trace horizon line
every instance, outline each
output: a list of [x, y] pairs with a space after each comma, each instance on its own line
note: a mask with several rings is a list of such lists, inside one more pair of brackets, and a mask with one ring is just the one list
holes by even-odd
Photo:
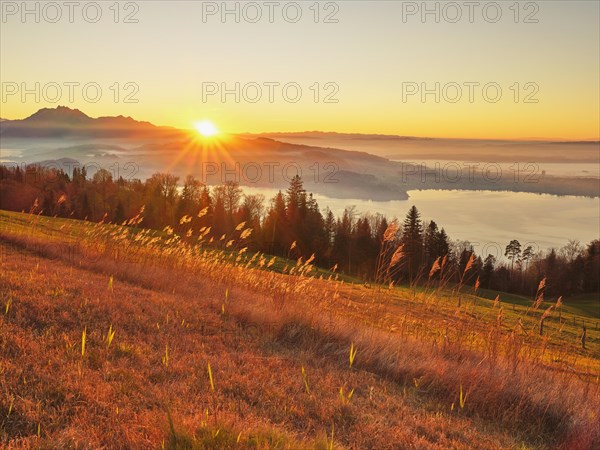
[[[528, 142], [545, 143], [567, 143], [600, 144], [600, 136], [593, 138], [570, 139], [566, 138], [526, 137], [499, 138], [491, 137], [476, 138], [470, 137], [442, 137], [405, 134], [391, 134], [378, 132], [374, 133], [340, 131], [308, 130], [305, 129], [300, 131], [270, 131], [252, 132], [248, 131], [238, 132], [221, 131], [221, 134], [230, 135], [250, 135], [254, 136], [273, 135], [311, 134], [326, 134], [349, 135], [382, 137], [383, 138], [398, 138], [411, 139], [434, 140], [461, 141], [461, 140], [474, 141]], [[139, 122], [149, 123], [160, 128], [171, 128], [188, 131], [193, 128], [182, 128], [172, 125], [158, 125], [148, 120], [140, 119], [131, 116], [117, 115], [119, 116], [103, 115], [93, 117], [84, 112], [80, 109], [62, 105], [58, 105], [55, 107], [43, 107], [36, 110], [31, 114], [23, 118], [11, 119], [4, 117], [0, 117], [0, 121], [20, 121], [25, 120], [42, 110], [57, 110], [61, 108], [67, 109], [71, 111], [77, 111], [92, 119], [105, 118], [109, 117], [114, 118], [118, 117], [129, 118]]]

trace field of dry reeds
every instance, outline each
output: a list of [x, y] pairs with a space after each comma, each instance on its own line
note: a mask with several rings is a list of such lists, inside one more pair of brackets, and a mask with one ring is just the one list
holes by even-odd
[[[521, 305], [500, 294], [492, 301], [460, 285], [451, 286], [433, 275], [445, 269], [443, 259], [427, 270], [430, 281], [409, 288], [392, 285], [390, 262], [379, 270], [379, 283], [367, 286], [313, 267], [311, 254], [294, 261], [249, 252], [246, 244], [253, 231], [240, 224], [231, 236], [212, 237], [207, 229], [180, 235], [167, 228], [161, 232], [136, 228], [142, 215], [132, 218], [127, 225], [98, 224], [0, 211], [0, 245], [3, 266], [0, 277], [0, 443], [7, 448], [158, 448], [359, 449], [536, 448], [591, 449], [600, 447], [600, 343], [597, 317], [591, 317], [564, 300], [544, 301], [542, 279], [536, 297]], [[402, 258], [402, 250], [394, 248], [392, 261]]]

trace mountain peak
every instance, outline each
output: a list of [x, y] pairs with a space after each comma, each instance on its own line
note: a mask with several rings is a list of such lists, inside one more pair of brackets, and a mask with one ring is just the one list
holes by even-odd
[[73, 136], [100, 137], [147, 136], [163, 133], [177, 134], [178, 130], [165, 127], [158, 127], [148, 122], [138, 121], [131, 117], [121, 115], [117, 116], [91, 117], [78, 109], [74, 109], [64, 106], [58, 106], [54, 108], [43, 108], [26, 118], [21, 120], [1, 121], [0, 134], [4, 137], [56, 137]]
[[23, 120], [30, 120], [50, 122], [63, 122], [78, 123], [92, 119], [81, 111], [77, 109], [72, 109], [65, 106], [58, 106], [55, 108], [43, 108], [25, 119]]

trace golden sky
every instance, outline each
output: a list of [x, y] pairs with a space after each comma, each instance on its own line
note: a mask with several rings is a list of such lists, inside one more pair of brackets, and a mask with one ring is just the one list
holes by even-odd
[[[422, 2], [389, 2], [356, 1], [334, 2], [296, 2], [302, 15], [296, 22], [298, 7], [282, 1], [270, 12], [264, 2], [255, 2], [259, 9], [245, 9], [243, 3], [227, 2], [233, 12], [222, 18], [221, 2], [148, 1], [121, 3], [117, 12], [110, 2], [101, 2], [101, 17], [94, 23], [98, 13], [92, 8], [69, 11], [64, 6], [57, 21], [57, 11], [49, 9], [22, 15], [21, 2], [4, 2], [0, 39], [1, 118], [23, 118], [41, 108], [62, 105], [80, 109], [91, 116], [124, 115], [162, 125], [191, 128], [196, 121], [210, 120], [226, 132], [273, 132], [314, 130], [441, 137], [498, 138], [600, 139], [599, 2], [554, 1], [530, 3], [499, 2], [501, 17], [495, 22], [497, 11], [486, 3], [471, 12], [463, 5], [458, 12], [438, 2], [439, 13], [423, 14], [410, 10]], [[297, 102], [292, 102], [298, 87], [302, 90]], [[427, 7], [435, 12], [436, 2], [427, 2]], [[422, 101], [422, 88], [432, 91]], [[222, 88], [233, 91], [222, 99]], [[22, 87], [33, 91], [23, 98]], [[73, 87], [73, 98], [69, 98], [69, 82]], [[95, 102], [97, 86], [103, 91]], [[499, 88], [503, 96], [493, 102]], [[127, 95], [138, 103], [124, 102]], [[259, 86], [262, 97], [255, 103]], [[208, 95], [215, 85], [219, 92]], [[35, 12], [35, 1], [28, 6]]]

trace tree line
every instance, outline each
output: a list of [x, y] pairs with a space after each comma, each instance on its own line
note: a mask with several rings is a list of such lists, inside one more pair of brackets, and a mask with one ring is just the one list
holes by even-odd
[[594, 240], [585, 247], [575, 240], [561, 248], [540, 252], [527, 245], [524, 249], [516, 238], [507, 244], [502, 260], [493, 255], [477, 255], [469, 242], [452, 241], [442, 227], [432, 220], [425, 222], [414, 205], [401, 223], [377, 213], [358, 214], [353, 207], [347, 209], [337, 218], [329, 208], [321, 209], [311, 193], [305, 191], [301, 177], [294, 177], [285, 191], [280, 191], [267, 203], [263, 195], [245, 193], [237, 183], [231, 181], [211, 188], [190, 175], [182, 179], [169, 173], [156, 173], [146, 180], [114, 178], [110, 172], [100, 169], [90, 176], [84, 167], [75, 167], [70, 175], [59, 169], [32, 165], [24, 169], [0, 165], [0, 209], [28, 212], [35, 203], [39, 212], [44, 215], [123, 224], [144, 207], [142, 227], [159, 229], [169, 226], [189, 239], [203, 227], [209, 228], [217, 243], [221, 236], [231, 234], [239, 223], [245, 222], [253, 231], [249, 250], [291, 258], [314, 256], [316, 264], [327, 269], [336, 266], [338, 271], [358, 277], [366, 282], [374, 281], [381, 267], [393, 268], [388, 277], [395, 283], [422, 283], [432, 279], [445, 277], [446, 281], [533, 296], [539, 279], [547, 278], [546, 294], [554, 296], [600, 291], [600, 240]]

